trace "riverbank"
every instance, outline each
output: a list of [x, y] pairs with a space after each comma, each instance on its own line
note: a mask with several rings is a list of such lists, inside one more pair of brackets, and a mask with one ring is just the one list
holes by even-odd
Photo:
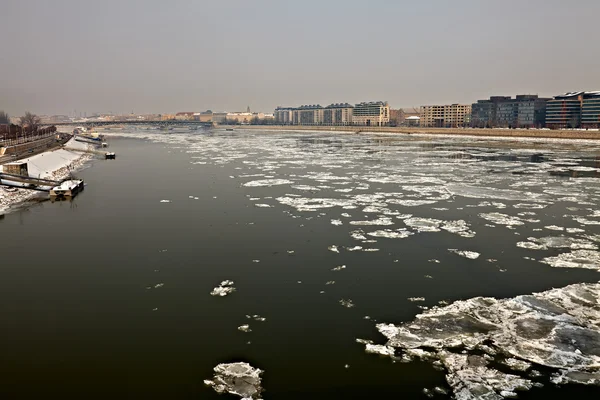
[[[88, 144], [82, 143], [71, 139], [65, 146], [79, 151], [66, 150], [62, 148], [49, 151], [19, 160], [28, 164], [28, 168], [29, 176], [54, 180], [60, 180], [68, 177], [70, 173], [80, 169], [91, 157], [90, 154], [78, 152], [88, 150]], [[10, 211], [11, 208], [25, 202], [33, 200], [41, 197], [41, 192], [24, 189], [20, 189], [10, 192], [6, 191], [4, 187], [0, 187], [0, 215]]]
[[363, 133], [385, 133], [408, 134], [468, 136], [479, 137], [522, 138], [557, 139], [600, 140], [600, 131], [566, 130], [514, 129], [484, 129], [462, 128], [434, 128], [390, 127], [371, 127], [349, 126], [300, 126], [278, 125], [246, 125], [242, 126], [221, 126], [225, 128], [253, 129], [266, 131], [270, 130], [285, 131], [315, 131], [338, 132]]

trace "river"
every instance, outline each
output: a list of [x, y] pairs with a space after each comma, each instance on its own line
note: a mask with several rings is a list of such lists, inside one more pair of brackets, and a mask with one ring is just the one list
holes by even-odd
[[[399, 362], [368, 353], [356, 338], [386, 342], [375, 326], [377, 322], [407, 323], [426, 308], [480, 296], [507, 298], [582, 282], [599, 282], [598, 268], [557, 268], [540, 261], [570, 250], [558, 247], [536, 250], [523, 245], [529, 238], [566, 237], [595, 249], [600, 231], [600, 146], [590, 143], [577, 144], [498, 141], [463, 138], [248, 131], [205, 131], [169, 134], [141, 129], [109, 136], [110, 150], [118, 153], [115, 161], [98, 161], [78, 174], [88, 185], [73, 202], [43, 202], [6, 215], [0, 221], [0, 315], [1, 321], [0, 394], [4, 398], [65, 397], [222, 399], [203, 383], [218, 363], [245, 361], [263, 370], [264, 399], [342, 399], [425, 398], [423, 388], [447, 387], [443, 372], [425, 361]], [[542, 399], [554, 394], [587, 398], [600, 395], [599, 388], [571, 385], [557, 387], [549, 383], [519, 395], [524, 399]], [[233, 280], [236, 291], [225, 297], [211, 296], [211, 291], [223, 280]], [[480, 254], [476, 259], [461, 256], [461, 250]], [[248, 323], [251, 332], [237, 330]]]

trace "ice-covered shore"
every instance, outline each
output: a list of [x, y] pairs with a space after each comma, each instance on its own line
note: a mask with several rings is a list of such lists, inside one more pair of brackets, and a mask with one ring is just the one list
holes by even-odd
[[[448, 383], [453, 389], [457, 399], [473, 399], [477, 398], [496, 399], [515, 396], [515, 390], [528, 390], [536, 384], [531, 377], [538, 374], [532, 370], [537, 366], [552, 370], [551, 382], [559, 384], [571, 382], [592, 385], [600, 385], [600, 283], [592, 284], [582, 283], [538, 293], [500, 300], [481, 297], [456, 302], [448, 306], [434, 308], [418, 315], [414, 321], [398, 325], [381, 323], [377, 325], [378, 330], [388, 338], [387, 348], [395, 348], [408, 355], [436, 361], [444, 366]], [[500, 363], [512, 370], [514, 374], [505, 373], [494, 368], [492, 363]]]
[[[55, 150], [46, 152], [18, 161], [27, 162], [28, 168], [29, 176], [37, 178], [44, 178], [54, 180], [64, 179], [72, 172], [82, 167], [85, 162], [90, 159], [91, 155], [78, 151], [67, 150], [62, 148]], [[18, 189], [13, 192], [9, 192], [0, 187], [0, 214], [7, 212], [10, 207], [34, 198], [39, 195], [39, 192], [25, 189]], [[64, 147], [77, 150], [87, 150], [89, 145], [71, 139]]]

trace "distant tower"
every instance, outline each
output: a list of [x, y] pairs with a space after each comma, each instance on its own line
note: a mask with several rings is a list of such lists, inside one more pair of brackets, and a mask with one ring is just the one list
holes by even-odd
[[250, 107], [249, 105], [247, 108], [247, 113], [250, 113], [251, 112]]

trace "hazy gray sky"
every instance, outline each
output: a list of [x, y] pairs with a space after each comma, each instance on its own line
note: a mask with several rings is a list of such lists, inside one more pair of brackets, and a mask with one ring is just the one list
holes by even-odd
[[221, 110], [272, 110], [275, 106], [374, 100], [388, 100], [393, 108], [459, 102], [469, 103], [488, 96], [527, 93], [549, 96], [572, 90], [600, 90], [600, 56], [598, 40], [600, 0], [453, 0], [406, 1], [396, 0], [214, 0], [3, 0], [0, 9], [0, 108], [16, 116], [27, 110], [41, 114], [71, 113], [76, 111], [153, 113], [182, 111]]

